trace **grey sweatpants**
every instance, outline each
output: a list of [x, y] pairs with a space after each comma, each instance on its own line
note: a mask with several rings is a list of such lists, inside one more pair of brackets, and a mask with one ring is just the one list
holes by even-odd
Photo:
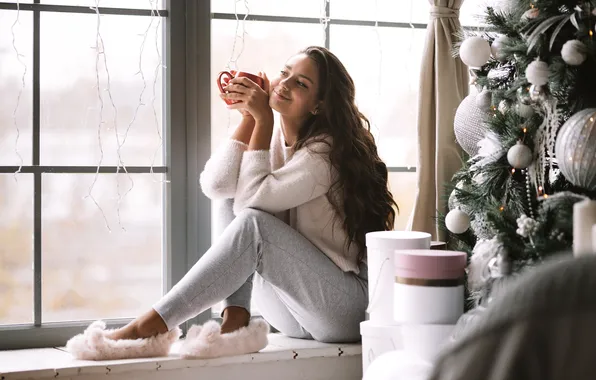
[[282, 333], [291, 337], [313, 339], [323, 342], [351, 342], [360, 340], [359, 323], [364, 320], [368, 299], [367, 266], [361, 263], [359, 275], [343, 271], [301, 234], [273, 215], [253, 209], [247, 209], [234, 218], [211, 247], [180, 281], [154, 307], [170, 329], [206, 310], [223, 299], [226, 306], [241, 306], [250, 311], [251, 293], [255, 298], [255, 302], [264, 319]]

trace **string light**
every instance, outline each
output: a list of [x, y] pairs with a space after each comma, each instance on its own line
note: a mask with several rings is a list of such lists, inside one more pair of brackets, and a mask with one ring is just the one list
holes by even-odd
[[499, 207], [499, 211], [502, 212], [504, 211], [505, 207], [506, 206], [502, 205]]
[[511, 169], [511, 174], [514, 174], [516, 171], [516, 169], [514, 168]]
[[16, 18], [11, 27], [12, 41], [12, 46], [16, 56], [17, 61], [23, 66], [23, 73], [21, 77], [21, 86], [18, 93], [14, 110], [12, 115], [14, 128], [16, 132], [14, 150], [19, 162], [19, 166], [13, 175], [15, 182], [18, 182], [17, 174], [21, 172], [24, 162], [23, 158], [19, 151], [18, 147], [20, 136], [20, 129], [18, 125], [17, 116], [23, 91], [24, 91], [26, 84], [25, 80], [28, 70], [26, 63], [22, 61], [23, 54], [20, 53], [17, 47], [16, 42], [15, 26], [20, 23], [20, 4], [17, 0], [17, 9]]
[[96, 54], [95, 61], [96, 87], [99, 105], [99, 120], [97, 130], [98, 145], [100, 152], [100, 158], [96, 170], [94, 178], [88, 190], [88, 194], [83, 199], [90, 198], [100, 212], [108, 231], [111, 232], [110, 226], [106, 216], [102, 208], [92, 194], [93, 189], [98, 179], [101, 166], [103, 162], [104, 156], [102, 137], [101, 129], [104, 123], [103, 116], [104, 103], [101, 91], [99, 73], [99, 65], [100, 55], [103, 54], [103, 49], [100, 27], [101, 19], [99, 11], [99, 0], [95, 0], [95, 7], [91, 8], [96, 11], [97, 20], [96, 29], [96, 42], [94, 47]]

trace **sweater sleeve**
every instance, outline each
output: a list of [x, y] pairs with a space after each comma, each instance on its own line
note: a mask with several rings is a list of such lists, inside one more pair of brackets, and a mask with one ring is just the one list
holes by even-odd
[[221, 146], [214, 153], [207, 162], [200, 176], [199, 182], [203, 192], [209, 199], [222, 199], [233, 198], [236, 192], [239, 172], [243, 153], [247, 150], [247, 145], [239, 141], [230, 139]]
[[270, 154], [269, 150], [249, 151], [244, 152], [241, 164], [234, 205], [234, 213], [237, 214], [247, 208], [253, 208], [272, 213], [284, 211], [298, 206], [327, 193], [331, 185], [331, 167], [327, 156], [318, 152], [315, 145], [295, 152], [292, 158], [282, 167], [274, 171], [271, 170], [270, 159]]

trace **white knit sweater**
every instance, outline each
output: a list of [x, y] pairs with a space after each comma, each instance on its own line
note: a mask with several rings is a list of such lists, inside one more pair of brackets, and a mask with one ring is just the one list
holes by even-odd
[[330, 148], [324, 143], [314, 143], [295, 152], [291, 148], [285, 146], [282, 129], [275, 127], [269, 150], [248, 151], [246, 144], [230, 139], [212, 155], [200, 176], [201, 189], [208, 198], [215, 199], [234, 198], [234, 211], [236, 215], [246, 208], [254, 208], [276, 215], [304, 236], [343, 270], [358, 273], [357, 246], [353, 243], [348, 250], [346, 246], [346, 234], [343, 228], [343, 222], [336, 214], [327, 198], [327, 194], [332, 184], [332, 171], [328, 157], [325, 153]]

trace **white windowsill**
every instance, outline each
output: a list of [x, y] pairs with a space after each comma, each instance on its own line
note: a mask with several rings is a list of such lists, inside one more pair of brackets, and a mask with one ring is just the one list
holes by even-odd
[[[108, 375], [112, 378], [132, 379], [137, 378], [150, 379], [195, 378], [199, 375], [217, 376], [222, 375], [220, 379], [227, 379], [230, 374], [224, 374], [224, 369], [234, 372], [229, 378], [242, 376], [246, 379], [253, 378], [272, 379], [277, 370], [287, 380], [293, 378], [290, 364], [299, 366], [292, 371], [301, 379], [360, 379], [362, 375], [361, 368], [361, 344], [326, 344], [308, 340], [293, 339], [277, 334], [270, 334], [268, 346], [259, 353], [238, 356], [204, 360], [185, 360], [176, 355], [176, 344], [170, 356], [161, 358], [135, 359], [95, 362], [91, 361], [75, 360], [62, 348], [33, 349], [9, 351], [0, 351], [0, 380], [59, 378], [98, 379]], [[251, 375], [242, 375], [249, 366]], [[313, 366], [319, 368], [313, 372]]]

